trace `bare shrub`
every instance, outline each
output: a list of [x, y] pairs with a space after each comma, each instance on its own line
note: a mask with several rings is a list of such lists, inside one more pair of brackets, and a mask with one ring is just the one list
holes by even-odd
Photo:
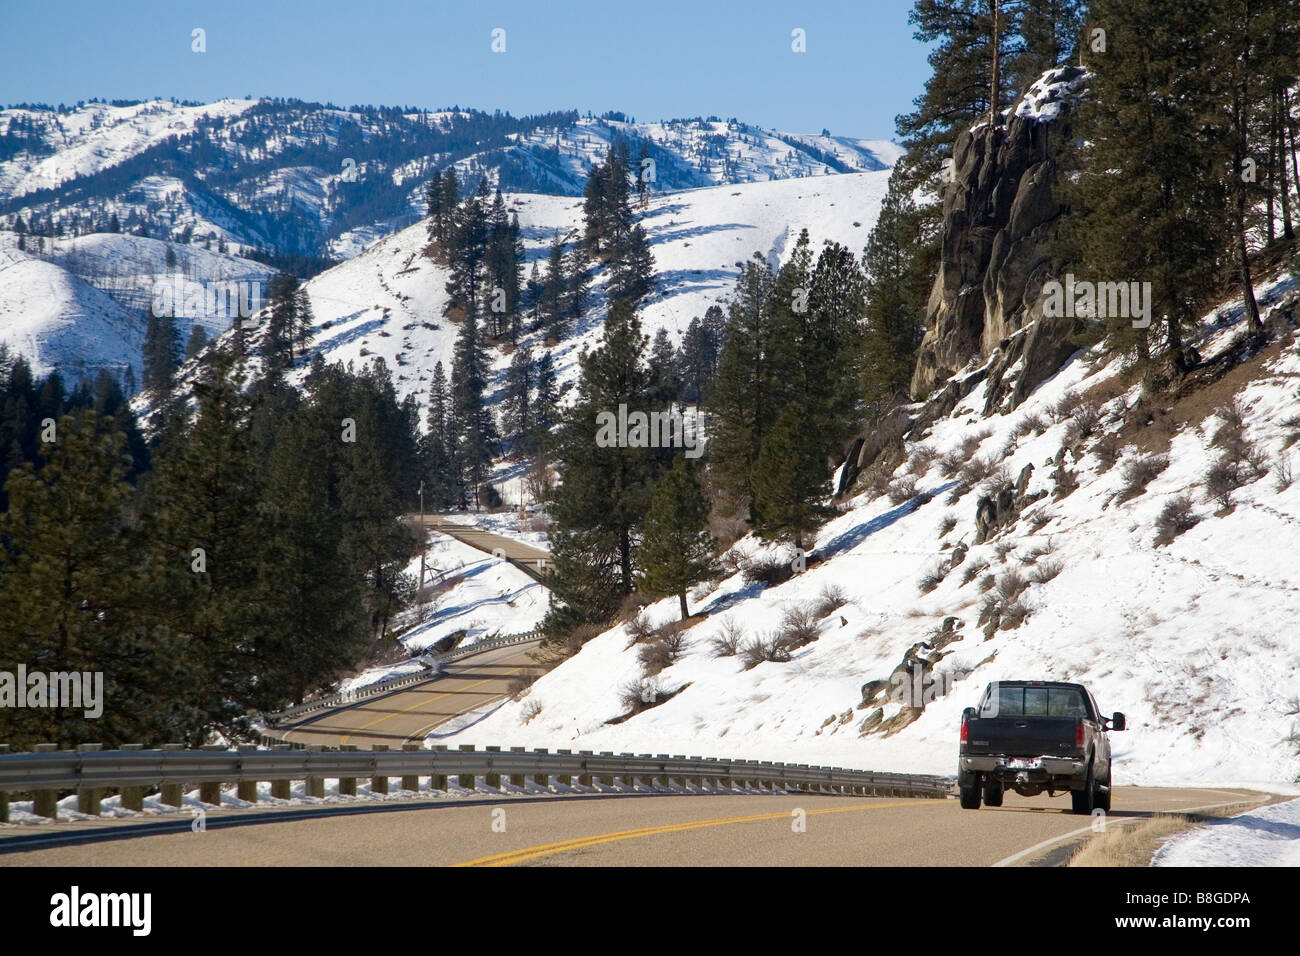
[[1121, 503], [1126, 502], [1143, 494], [1151, 482], [1169, 466], [1168, 456], [1154, 455], [1152, 456], [1137, 456], [1127, 459], [1121, 467], [1121, 487], [1117, 495], [1117, 501]]
[[814, 610], [806, 603], [786, 610], [777, 638], [789, 649], [802, 647], [817, 640], [820, 635]]
[[1016, 629], [1029, 615], [1029, 611], [1025, 604], [1017, 599], [1002, 606], [999, 624], [999, 630]]
[[1277, 493], [1281, 493], [1291, 486], [1293, 479], [1292, 465], [1290, 457], [1286, 455], [1279, 455], [1275, 460], [1272, 467], [1274, 478], [1274, 488]]
[[1101, 407], [1097, 403], [1090, 401], [1082, 401], [1069, 413], [1069, 423], [1066, 428], [1065, 439], [1066, 444], [1072, 446], [1085, 439], [1090, 438], [1096, 431], [1102, 419]]
[[1012, 541], [1001, 541], [996, 544], [994, 549], [999, 561], [1005, 563], [1008, 556], [1017, 546]]
[[980, 592], [986, 592], [992, 588], [996, 582], [995, 576], [991, 573], [985, 575], [980, 579], [979, 586]]
[[890, 475], [881, 470], [873, 470], [867, 476], [863, 484], [863, 490], [870, 500], [874, 500], [890, 492], [892, 484]]
[[1238, 398], [1235, 397], [1215, 410], [1214, 414], [1219, 420], [1220, 424], [1212, 436], [1210, 446], [1228, 451], [1239, 450], [1246, 442], [1246, 425], [1245, 410]]
[[964, 438], [959, 447], [964, 458], [968, 460], [977, 453], [983, 442], [992, 435], [992, 428], [986, 427], [974, 432]]
[[1037, 563], [1030, 575], [1031, 580], [1037, 584], [1043, 584], [1053, 579], [1060, 574], [1063, 569], [1063, 562], [1054, 559]]
[[774, 555], [769, 555], [748, 563], [744, 570], [745, 580], [750, 583], [761, 583], [768, 587], [783, 583], [793, 577], [794, 572], [791, 561]]
[[1282, 420], [1281, 425], [1286, 431], [1283, 449], [1285, 450], [1300, 441], [1300, 415], [1294, 415]]
[[972, 486], [962, 479], [958, 479], [954, 484], [945, 500], [947, 504], [952, 505], [957, 503], [968, 493], [972, 490]]
[[901, 505], [913, 499], [917, 495], [916, 479], [910, 475], [906, 475], [889, 484], [888, 497], [891, 503], [895, 505]]
[[1035, 413], [1030, 413], [1020, 418], [1013, 427], [1010, 436], [1012, 440], [1018, 442], [1023, 438], [1031, 435], [1035, 436], [1045, 431], [1047, 426], [1042, 417]]
[[779, 635], [765, 637], [756, 637], [752, 639], [741, 648], [739, 657], [744, 670], [749, 670], [758, 664], [766, 661], [777, 662], [788, 662], [791, 658], [791, 650], [781, 639]]
[[957, 521], [956, 516], [948, 515], [941, 522], [939, 526], [939, 537], [942, 538], [951, 532], [956, 527]]
[[1104, 473], [1110, 470], [1118, 460], [1122, 449], [1122, 442], [1118, 434], [1107, 434], [1100, 437], [1092, 449], [1099, 462], [1099, 473]]
[[989, 566], [987, 562], [973, 562], [965, 566], [962, 571], [960, 585], [964, 587], [968, 584], [983, 572], [987, 570]]
[[1037, 533], [1051, 521], [1056, 517], [1048, 508], [1038, 508], [1028, 518], [1027, 523], [1030, 533]]
[[945, 568], [942, 562], [933, 566], [922, 575], [918, 582], [918, 591], [922, 594], [927, 594], [935, 590], [944, 579], [945, 575]]
[[537, 699], [530, 699], [524, 705], [521, 711], [521, 716], [525, 724], [528, 724], [540, 714], [542, 710], [542, 705]]
[[627, 621], [640, 614], [641, 609], [653, 602], [655, 598], [648, 594], [637, 591], [633, 591], [625, 596], [620, 603], [616, 618]]
[[566, 637], [564, 641], [564, 651], [569, 656], [576, 654], [588, 642], [602, 632], [601, 626], [594, 624], [583, 624], [574, 628]]
[[618, 687], [618, 699], [625, 714], [630, 716], [638, 714], [647, 709], [658, 695], [657, 681], [647, 680], [633, 680], [625, 682]]
[[914, 447], [907, 462], [906, 469], [907, 474], [917, 477], [921, 477], [925, 475], [939, 455], [938, 451], [930, 445], [922, 444]]
[[641, 612], [627, 622], [626, 628], [634, 643], [642, 643], [651, 639], [654, 634], [655, 630], [645, 613]]
[[990, 478], [997, 471], [997, 465], [990, 456], [976, 456], [967, 461], [960, 473], [960, 480], [971, 487], [978, 485]]
[[1154, 543], [1158, 546], [1166, 545], [1171, 542], [1179, 535], [1191, 529], [1199, 520], [1194, 512], [1194, 503], [1189, 496], [1179, 495], [1166, 502], [1156, 521], [1157, 536]]
[[529, 669], [513, 676], [507, 687], [507, 692], [510, 699], [516, 702], [525, 696], [540, 675], [536, 670]]
[[995, 499], [1002, 491], [1013, 487], [1010, 471], [1004, 463], [993, 466], [979, 484], [979, 489], [982, 494]]
[[1001, 602], [1005, 605], [1015, 601], [1018, 597], [1028, 586], [1028, 580], [1016, 570], [1012, 569], [1006, 572], [998, 579], [997, 594]]
[[1085, 401], [1084, 395], [1077, 391], [1067, 391], [1052, 407], [1051, 412], [1055, 421], [1059, 423], [1072, 417], [1074, 413]]
[[734, 619], [726, 618], [721, 623], [717, 634], [710, 640], [710, 652], [713, 657], [722, 657], [737, 656], [743, 637], [743, 631], [739, 625]]
[[823, 586], [813, 604], [813, 614], [818, 619], [824, 618], [848, 603], [848, 599], [842, 588], [837, 585], [829, 583]]
[[939, 460], [939, 468], [943, 477], [950, 479], [955, 477], [962, 469], [969, 457], [962, 454], [959, 450], [953, 449], [941, 456]]
[[1051, 554], [1055, 550], [1053, 546], [1049, 544], [1036, 544], [1025, 551], [1019, 558], [1022, 564], [1026, 566], [1032, 566], [1036, 564], [1041, 557]]
[[646, 674], [655, 674], [677, 662], [684, 652], [686, 635], [680, 627], [680, 622], [674, 622], [656, 630], [654, 639], [640, 647], [637, 656]]

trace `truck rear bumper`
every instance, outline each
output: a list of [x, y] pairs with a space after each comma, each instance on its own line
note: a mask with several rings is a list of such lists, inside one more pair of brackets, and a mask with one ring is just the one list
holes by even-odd
[[1083, 758], [1065, 758], [1053, 756], [1045, 756], [1030, 758], [1035, 764], [1030, 767], [1013, 767], [1009, 765], [1010, 758], [1003, 756], [970, 756], [964, 755], [959, 758], [959, 772], [963, 774], [976, 773], [986, 773], [1001, 778], [1013, 778], [1023, 773], [1031, 780], [1041, 781], [1061, 777], [1083, 778], [1087, 772], [1087, 761]]

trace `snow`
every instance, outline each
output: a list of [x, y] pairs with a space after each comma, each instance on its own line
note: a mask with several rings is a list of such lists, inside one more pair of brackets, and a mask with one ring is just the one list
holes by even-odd
[[[1076, 465], [1081, 487], [1060, 501], [1045, 498], [996, 541], [971, 547], [965, 565], [985, 563], [1000, 576], [1041, 545], [1055, 550], [1039, 562], [1060, 561], [1058, 576], [1029, 586], [1023, 598], [1031, 613], [1020, 627], [985, 638], [977, 623], [981, 593], [955, 569], [929, 595], [918, 592], [917, 580], [946, 555], [937, 532], [946, 517], [958, 522], [946, 540], [972, 542], [976, 491], [947, 505], [948, 482], [934, 465], [917, 483], [936, 496], [896, 506], [860, 495], [820, 531], [810, 558], [824, 558], [785, 584], [764, 589], [735, 574], [690, 596], [691, 611], [706, 616], [690, 627], [685, 655], [658, 676], [660, 690], [680, 694], [621, 723], [620, 688], [642, 679], [636, 649], [624, 625], [608, 630], [536, 682], [525, 699], [505, 705], [452, 741], [510, 740], [523, 745], [640, 752], [649, 750], [829, 764], [889, 771], [953, 774], [960, 714], [992, 679], [1036, 678], [1075, 681], [1089, 686], [1104, 709], [1125, 711], [1130, 729], [1112, 738], [1118, 784], [1169, 785], [1248, 781], [1274, 790], [1300, 781], [1300, 647], [1290, 633], [1300, 609], [1300, 484], [1276, 491], [1271, 476], [1239, 490], [1234, 511], [1218, 517], [1200, 490], [1214, 421], [1177, 433], [1169, 452], [1172, 463], [1138, 498], [1116, 505], [1122, 462], [1104, 473], [1091, 453]], [[937, 670], [950, 680], [952, 692], [930, 703], [918, 720], [896, 734], [862, 733], [861, 684], [887, 679], [912, 645], [930, 638], [948, 615], [958, 618], [960, 639], [944, 647]], [[923, 441], [943, 453], [984, 428], [977, 454], [997, 456], [1025, 415], [1052, 417], [1052, 406], [1069, 391], [1088, 389], [1116, 378], [1119, 367], [1079, 358], [1037, 389], [1020, 410], [983, 419], [983, 385], [936, 425]], [[820, 620], [820, 638], [785, 663], [764, 662], [745, 672], [735, 657], [712, 657], [710, 642], [730, 620], [749, 638], [772, 632], [787, 609], [815, 601], [827, 587], [842, 589], [849, 602]], [[1293, 413], [1300, 355], [1288, 348], [1242, 390], [1251, 438], [1272, 455], [1282, 454], [1285, 417]], [[1044, 462], [1062, 447], [1067, 421], [1018, 442], [1005, 463], [1014, 478], [1027, 463], [1036, 466], [1028, 490], [1050, 487]], [[1153, 522], [1167, 501], [1185, 492], [1194, 498], [1200, 523], [1166, 547], [1155, 548]], [[645, 609], [655, 625], [677, 618], [675, 598]], [[1239, 320], [1201, 343], [1207, 357], [1226, 344]], [[1138, 396], [1136, 385], [1109, 402], [1110, 422]], [[1037, 533], [1030, 533], [1027, 518], [1040, 509], [1050, 517]], [[1290, 285], [1285, 280], [1260, 289], [1267, 302]], [[1014, 545], [1004, 561], [994, 550], [999, 540]], [[736, 546], [751, 555], [762, 549], [749, 538]], [[886, 721], [902, 708], [887, 704]]]
[[[468, 647], [490, 638], [528, 632], [539, 624], [549, 605], [549, 592], [531, 577], [507, 561], [478, 550], [444, 534], [431, 533], [426, 558], [425, 583], [438, 591], [428, 604], [403, 612], [394, 625], [406, 629], [399, 639], [406, 652], [413, 655], [432, 653], [436, 641], [464, 632], [456, 647]], [[338, 690], [347, 693], [390, 678], [423, 671], [425, 666], [416, 658], [372, 668], [342, 682]], [[420, 560], [417, 556], [404, 571], [416, 579], [420, 576]]]
[[1155, 855], [1151, 865], [1164, 867], [1219, 866], [1300, 866], [1300, 799], [1292, 799], [1208, 823], [1167, 841]]
[[[639, 309], [644, 333], [652, 337], [663, 326], [677, 344], [692, 318], [701, 317], [710, 305], [727, 303], [741, 264], [757, 251], [773, 263], [788, 254], [803, 227], [809, 228], [814, 256], [824, 241], [836, 241], [859, 253], [879, 213], [890, 173], [883, 171], [702, 188], [654, 196], [643, 214], [658, 274], [657, 289]], [[381, 356], [393, 374], [399, 397], [414, 393], [424, 409], [433, 365], [440, 360], [449, 371], [458, 327], [442, 318], [448, 271], [421, 255], [427, 241], [425, 224], [419, 223], [371, 245], [362, 254], [315, 277], [305, 284], [316, 320], [314, 346], [329, 361], [364, 363]], [[554, 234], [575, 238], [582, 233], [581, 200], [570, 197], [507, 193], [507, 207], [519, 215], [525, 248], [524, 276], [538, 260], [544, 273], [546, 252]], [[586, 314], [578, 329], [550, 350], [561, 390], [577, 382], [577, 354], [598, 344], [607, 307], [605, 270], [595, 272]], [[489, 385], [491, 397], [499, 396], [511, 355], [496, 351]], [[522, 339], [538, 358], [545, 346], [533, 332]], [[509, 502], [519, 501], [518, 484], [503, 489]], [[521, 469], [505, 470], [517, 478]]]

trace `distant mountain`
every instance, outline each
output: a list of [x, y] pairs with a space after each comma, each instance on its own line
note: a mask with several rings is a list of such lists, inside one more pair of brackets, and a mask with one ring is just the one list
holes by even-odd
[[187, 106], [163, 100], [129, 104], [88, 103], [69, 108], [20, 107], [0, 110], [0, 227], [22, 226], [42, 234], [81, 235], [113, 229], [178, 242], [196, 241], [242, 254], [249, 247], [285, 254], [351, 258], [373, 241], [415, 222], [424, 212], [423, 188], [433, 172], [454, 164], [463, 184], [473, 185], [483, 175], [506, 191], [580, 196], [588, 172], [614, 142], [625, 141], [637, 167], [642, 156], [653, 160], [655, 191], [882, 170], [895, 162], [901, 149], [888, 141], [778, 132], [715, 117], [638, 124], [615, 112], [598, 119], [571, 111], [519, 118], [470, 110], [420, 111], [412, 108], [338, 107], [290, 100], [248, 99]]

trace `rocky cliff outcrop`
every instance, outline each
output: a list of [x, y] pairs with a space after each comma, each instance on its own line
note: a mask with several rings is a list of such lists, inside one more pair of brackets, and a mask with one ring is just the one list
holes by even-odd
[[1048, 248], [1063, 210], [1054, 195], [1056, 145], [1069, 136], [1070, 114], [1087, 76], [1079, 67], [1064, 67], [1046, 73], [1009, 112], [1006, 124], [991, 130], [985, 125], [961, 133], [954, 148], [953, 181], [945, 186], [940, 264], [928, 303], [926, 329], [911, 384], [913, 399], [923, 400], [967, 365], [986, 366], [989, 383], [986, 410], [1019, 404], [1031, 390], [1059, 369], [1075, 348], [1069, 341], [1073, 319], [1043, 319], [1040, 293], [1044, 283], [1055, 274]]

